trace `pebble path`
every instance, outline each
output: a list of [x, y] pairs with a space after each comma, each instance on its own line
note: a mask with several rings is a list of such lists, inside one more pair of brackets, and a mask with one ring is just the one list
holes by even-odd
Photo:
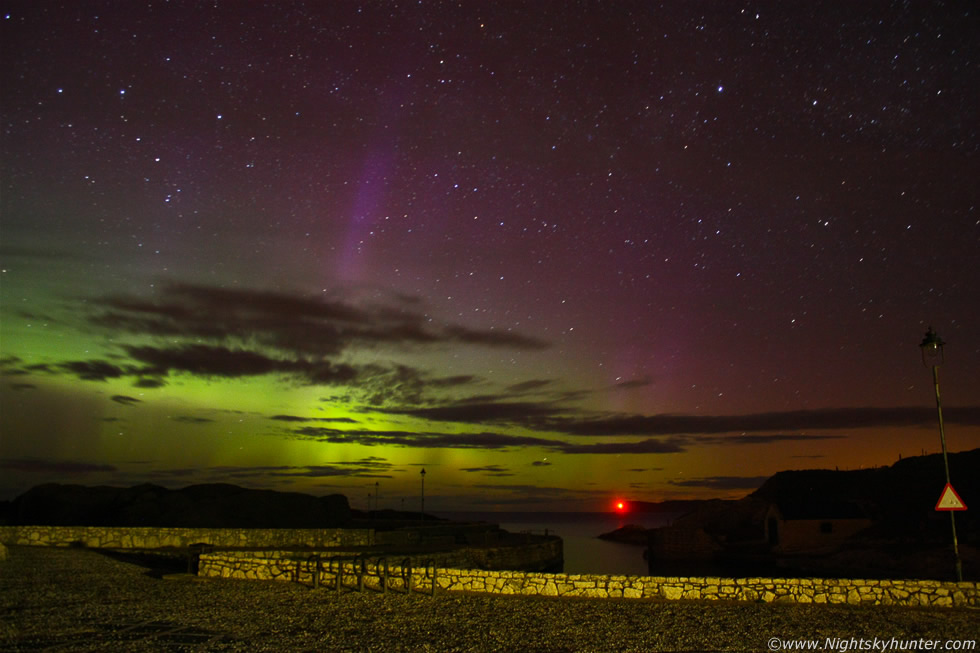
[[772, 640], [818, 640], [823, 646], [828, 638], [974, 640], [973, 650], [980, 650], [980, 611], [968, 608], [912, 608], [833, 605], [802, 605], [614, 599], [592, 599], [444, 594], [436, 596], [326, 590], [282, 582], [198, 578], [181, 574], [170, 575], [91, 550], [9, 547], [8, 560], [0, 562], [0, 651], [470, 651], [474, 652], [669, 651], [768, 651]]

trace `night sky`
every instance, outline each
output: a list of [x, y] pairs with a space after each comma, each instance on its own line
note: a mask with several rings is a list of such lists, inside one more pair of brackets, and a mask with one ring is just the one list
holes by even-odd
[[980, 10], [971, 2], [351, 2], [3, 1], [0, 13], [2, 148], [0, 199], [0, 499], [45, 482], [179, 487], [203, 481], [346, 496], [362, 509], [378, 489], [380, 507], [417, 509], [423, 467], [427, 510], [603, 510], [616, 497], [637, 500], [743, 496], [781, 469], [870, 467], [941, 449], [931, 375], [917, 347], [930, 324], [947, 343], [940, 373], [948, 446], [953, 452], [980, 447], [980, 47]]

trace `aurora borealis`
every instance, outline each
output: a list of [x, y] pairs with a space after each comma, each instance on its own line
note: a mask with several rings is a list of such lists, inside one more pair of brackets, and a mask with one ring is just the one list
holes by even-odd
[[977, 10], [967, 3], [833, 2], [71, 2], [5, 1], [0, 16], [2, 143], [0, 206], [0, 499], [43, 482], [126, 485], [219, 482], [320, 494], [342, 492], [363, 509], [377, 488], [380, 507], [415, 509], [423, 467], [427, 510], [603, 510], [614, 497], [641, 500], [743, 496], [780, 469], [869, 467], [940, 449], [931, 376], [916, 347], [931, 324], [948, 343], [941, 375], [948, 444], [953, 452], [980, 447], [980, 250]]

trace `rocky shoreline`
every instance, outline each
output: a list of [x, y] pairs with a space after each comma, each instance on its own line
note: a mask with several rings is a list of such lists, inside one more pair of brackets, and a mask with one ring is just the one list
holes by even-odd
[[0, 650], [255, 651], [303, 650], [334, 651], [677, 651], [706, 650], [743, 651], [766, 650], [769, 638], [862, 637], [895, 638], [980, 639], [976, 609], [777, 605], [690, 601], [679, 602], [498, 597], [451, 594], [435, 596], [328, 591], [288, 583], [222, 579], [200, 579], [115, 559], [93, 550], [11, 547], [0, 569]]

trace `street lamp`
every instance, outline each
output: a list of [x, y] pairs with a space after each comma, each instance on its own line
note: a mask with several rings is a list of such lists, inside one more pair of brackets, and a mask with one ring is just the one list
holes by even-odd
[[[920, 345], [923, 364], [932, 369], [944, 465], [947, 485], [950, 485], [950, 477], [942, 411], [938, 367], [944, 363], [944, 355], [943, 350], [945, 343], [930, 326]], [[962, 565], [958, 549], [958, 541], [955, 523], [955, 514], [952, 510], [950, 512], [957, 581], [962, 581]]]
[[420, 473], [421, 481], [421, 501], [420, 520], [424, 520], [424, 482], [426, 473], [424, 468], [422, 468]]

